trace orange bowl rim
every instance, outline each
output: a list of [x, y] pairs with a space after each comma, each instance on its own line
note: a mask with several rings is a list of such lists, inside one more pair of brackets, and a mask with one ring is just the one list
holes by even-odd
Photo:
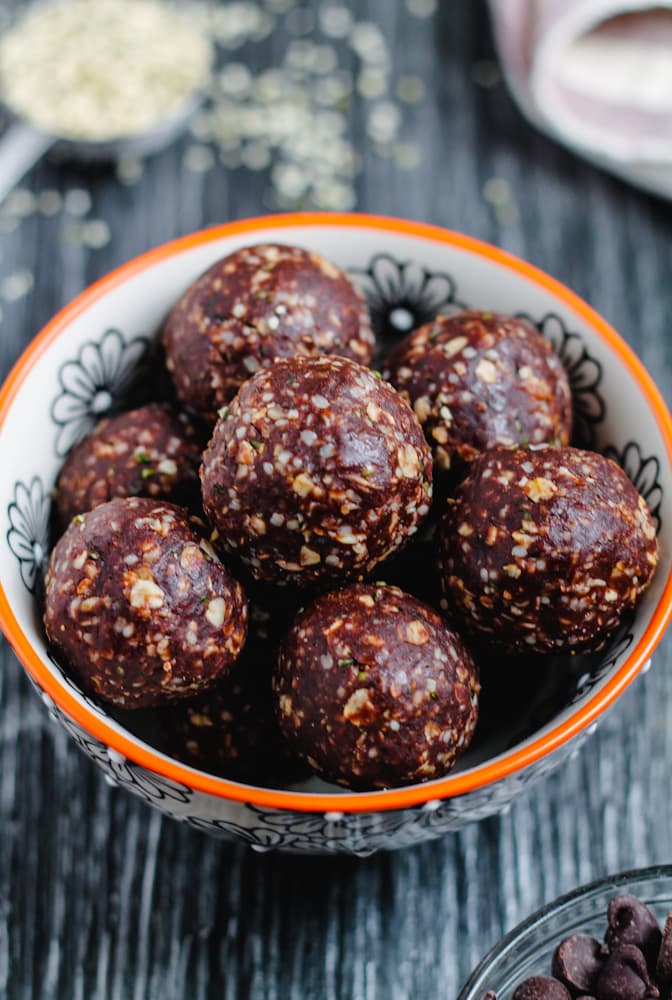
[[[301, 812], [341, 814], [408, 808], [462, 796], [498, 782], [552, 754], [592, 724], [614, 703], [648, 661], [672, 618], [672, 570], [640, 641], [603, 687], [549, 732], [488, 762], [431, 782], [375, 792], [351, 793], [318, 793], [278, 790], [242, 784], [199, 771], [170, 758], [113, 728], [84, 703], [80, 703], [46, 666], [19, 625], [0, 581], [0, 626], [29, 675], [66, 715], [98, 740], [132, 762], [191, 789], [219, 798], [261, 807]], [[298, 213], [261, 216], [204, 229], [162, 245], [130, 260], [83, 291], [44, 327], [19, 357], [0, 390], [0, 433], [13, 401], [34, 364], [77, 316], [119, 285], [164, 260], [195, 247], [229, 237], [280, 228], [325, 227], [376, 230], [451, 246], [488, 260], [523, 277], [554, 295], [587, 323], [632, 376], [649, 403], [665, 444], [668, 464], [672, 467], [672, 417], [655, 383], [638, 358], [616, 331], [578, 295], [533, 265], [476, 238], [425, 223], [389, 217], [350, 213]]]

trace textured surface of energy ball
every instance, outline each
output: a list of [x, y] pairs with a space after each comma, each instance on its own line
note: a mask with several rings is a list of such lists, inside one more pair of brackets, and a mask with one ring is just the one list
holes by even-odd
[[431, 503], [432, 458], [414, 414], [393, 388], [364, 367], [343, 358], [283, 359], [250, 379], [221, 416], [205, 454], [201, 471], [204, 508], [222, 547], [236, 553], [257, 579], [303, 586], [367, 573], [415, 532]]
[[107, 501], [118, 497], [141, 496], [166, 500], [188, 506], [199, 501], [199, 485], [198, 473], [202, 449], [196, 429], [183, 414], [174, 414], [167, 405], [153, 403], [102, 421], [88, 436], [71, 450], [62, 468], [56, 487], [56, 508], [60, 524], [64, 528], [75, 515], [84, 513]]
[[440, 529], [440, 569], [447, 600], [470, 628], [511, 649], [537, 652], [597, 648], [625, 611], [634, 606], [651, 579], [659, 557], [654, 523], [646, 503], [622, 470], [613, 462], [595, 453], [572, 448], [495, 448], [486, 452], [472, 464], [470, 472], [449, 504]]
[[438, 316], [434, 321], [419, 328], [402, 341], [389, 356], [384, 367], [384, 374], [411, 403], [430, 443], [438, 466], [445, 471], [455, 464], [472, 461], [484, 448], [497, 444], [569, 444], [572, 423], [571, 396], [567, 375], [560, 360], [533, 324], [525, 319], [486, 312], [469, 311], [449, 316]]
[[445, 776], [470, 741], [477, 721], [479, 686], [477, 668], [458, 635], [428, 606], [394, 587], [356, 585], [325, 595], [298, 617], [281, 648], [274, 679], [277, 719], [289, 746], [324, 778], [357, 789], [387, 788]]
[[181, 400], [188, 409], [214, 422], [218, 409], [232, 399], [242, 383], [260, 368], [267, 367], [278, 357], [333, 355], [347, 356], [365, 365], [372, 359], [374, 341], [367, 304], [346, 273], [320, 256], [300, 248], [271, 244], [245, 247], [217, 262], [189, 288], [172, 310], [163, 330], [167, 364]]
[[193, 530], [182, 507], [145, 498], [114, 499], [83, 515], [76, 515], [52, 552], [46, 579], [45, 629], [51, 645], [83, 687], [117, 706], [128, 708], [152, 706], [197, 693], [214, 682], [231, 668], [243, 645], [247, 626], [247, 602], [242, 589], [219, 561], [209, 545]]
[[279, 643], [277, 623], [269, 632], [269, 616], [251, 604], [248, 638], [243, 652], [229, 673], [211, 689], [193, 699], [179, 702], [162, 713], [161, 724], [167, 752], [191, 766], [234, 780], [266, 786], [280, 786], [306, 777], [307, 767], [292, 756], [280, 732], [274, 711], [271, 678]]

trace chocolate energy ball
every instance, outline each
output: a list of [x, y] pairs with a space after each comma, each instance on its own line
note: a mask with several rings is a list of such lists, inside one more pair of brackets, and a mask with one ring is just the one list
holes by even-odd
[[470, 472], [449, 503], [440, 529], [440, 572], [448, 606], [462, 616], [466, 626], [512, 651], [541, 652], [598, 648], [625, 610], [634, 607], [653, 575], [658, 559], [656, 531], [648, 506], [622, 470], [613, 462], [593, 452], [548, 446], [536, 449], [493, 447], [472, 464]]
[[300, 248], [271, 244], [245, 247], [217, 262], [189, 288], [169, 314], [163, 333], [167, 364], [180, 399], [187, 408], [214, 423], [218, 409], [232, 399], [243, 382], [259, 369], [269, 366], [276, 357], [342, 355], [366, 365], [373, 356], [374, 340], [366, 301], [344, 272], [320, 256]]
[[277, 625], [269, 630], [269, 615], [251, 604], [248, 638], [243, 652], [229, 673], [211, 689], [195, 698], [177, 703], [162, 713], [161, 725], [167, 752], [191, 766], [231, 779], [255, 784], [280, 786], [304, 778], [308, 769], [291, 755], [281, 734], [275, 717], [271, 684], [271, 674], [277, 655], [278, 644]]
[[561, 362], [533, 324], [525, 319], [488, 312], [468, 311], [449, 316], [441, 316], [416, 330], [401, 342], [387, 359], [383, 373], [411, 403], [430, 443], [438, 466], [443, 470], [471, 461], [487, 447], [498, 444], [506, 445], [551, 443], [561, 445], [569, 444], [572, 422], [571, 397], [568, 379]]
[[431, 503], [432, 459], [416, 417], [392, 387], [365, 368], [345, 358], [297, 359], [283, 359], [252, 377], [222, 414], [204, 456], [201, 474], [205, 512], [217, 534], [217, 544], [238, 555], [256, 579], [303, 586], [365, 574], [415, 532]]
[[71, 450], [63, 466], [57, 482], [55, 503], [59, 523], [64, 528], [72, 518], [116, 497], [145, 496], [155, 499], [162, 499], [189, 506], [197, 502], [199, 497], [199, 482], [198, 473], [202, 449], [196, 429], [184, 414], [174, 414], [168, 405], [153, 403], [102, 421], [88, 436]]
[[458, 635], [431, 608], [395, 587], [356, 585], [325, 595], [299, 616], [281, 648], [274, 680], [278, 723], [290, 747], [324, 778], [355, 789], [379, 789], [428, 780], [446, 775], [469, 744], [476, 724], [480, 686], [476, 667]]
[[192, 529], [185, 510], [174, 505], [145, 498], [114, 499], [74, 518], [52, 552], [46, 579], [45, 629], [50, 643], [85, 689], [120, 707], [135, 708], [157, 705], [194, 694], [209, 686], [229, 670], [239, 654], [245, 640], [247, 625], [247, 602], [242, 589], [215, 556], [212, 547]]

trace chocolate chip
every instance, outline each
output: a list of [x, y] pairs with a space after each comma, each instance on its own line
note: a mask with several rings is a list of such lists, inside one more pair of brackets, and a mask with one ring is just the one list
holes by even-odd
[[660, 994], [656, 986], [650, 979], [645, 958], [641, 950], [632, 944], [625, 944], [615, 948], [607, 960], [598, 980], [596, 993], [598, 1000], [647, 1000], [647, 998], [659, 998]]
[[655, 975], [659, 985], [664, 987], [668, 987], [672, 985], [672, 913], [668, 913], [666, 919], [660, 949], [657, 960]]
[[610, 952], [622, 945], [634, 945], [642, 951], [650, 968], [654, 969], [660, 946], [662, 937], [658, 923], [652, 912], [640, 901], [632, 895], [615, 896], [610, 902], [608, 909], [608, 927], [604, 937]]
[[556, 979], [544, 976], [537, 976], [526, 980], [518, 986], [513, 995], [512, 1000], [571, 1000], [571, 996], [566, 987]]
[[577, 934], [568, 937], [561, 942], [553, 955], [551, 971], [553, 975], [573, 991], [581, 991], [589, 993], [595, 990], [598, 977], [604, 964], [604, 958], [601, 944], [589, 935]]

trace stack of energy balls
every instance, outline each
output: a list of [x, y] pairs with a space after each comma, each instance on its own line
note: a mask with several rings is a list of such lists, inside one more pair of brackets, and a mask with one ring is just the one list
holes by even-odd
[[[176, 757], [212, 773], [262, 784], [283, 784], [307, 770], [352, 789], [379, 789], [439, 778], [450, 770], [472, 739], [478, 716], [480, 673], [469, 648], [481, 636], [502, 650], [538, 653], [596, 649], [649, 583], [657, 562], [657, 537], [648, 507], [620, 468], [598, 454], [569, 447], [572, 423], [570, 388], [561, 363], [533, 325], [520, 318], [475, 311], [440, 317], [408, 335], [383, 362], [383, 377], [369, 367], [376, 346], [365, 301], [344, 272], [313, 252], [277, 244], [246, 247], [217, 262], [185, 292], [168, 317], [161, 336], [178, 406], [154, 403], [104, 421], [69, 454], [57, 483], [56, 508], [62, 534], [52, 553], [46, 580], [45, 628], [52, 648], [82, 687], [113, 707], [159, 711], [167, 746]], [[438, 570], [443, 594], [434, 607], [385, 582], [391, 556], [413, 543], [423, 523], [438, 523]]]

